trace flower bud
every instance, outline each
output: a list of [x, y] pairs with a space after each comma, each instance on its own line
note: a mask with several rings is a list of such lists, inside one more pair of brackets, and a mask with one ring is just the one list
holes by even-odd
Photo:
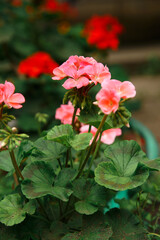
[[16, 127], [12, 127], [12, 133], [18, 133], [18, 129]]

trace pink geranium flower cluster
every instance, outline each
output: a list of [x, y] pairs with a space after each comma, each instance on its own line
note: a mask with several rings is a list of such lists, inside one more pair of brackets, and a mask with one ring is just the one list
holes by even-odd
[[90, 57], [76, 56], [70, 56], [68, 60], [58, 67], [53, 70], [54, 77], [51, 79], [56, 80], [61, 80], [65, 78], [67, 78], [68, 79], [64, 82], [63, 87], [66, 89], [70, 89], [75, 87], [78, 89], [82, 87], [86, 86], [91, 83], [97, 84], [98, 83], [102, 83], [105, 78], [106, 81], [111, 79], [111, 75], [107, 66], [105, 66], [101, 63], [99, 63], [94, 59]]
[[11, 82], [5, 81], [5, 84], [0, 84], [0, 104], [4, 103], [5, 104], [10, 108], [12, 108], [12, 107], [16, 109], [18, 109], [22, 107], [22, 105], [21, 104], [25, 102], [25, 99], [23, 95], [19, 93], [14, 93], [15, 89], [14, 83], [13, 85]]
[[127, 81], [122, 82], [118, 80], [114, 80], [106, 81], [106, 80], [101, 83], [102, 88], [98, 93], [96, 96], [97, 103], [99, 107], [102, 111], [103, 113], [108, 115], [109, 114], [112, 112], [115, 113], [118, 109], [120, 100], [123, 99], [133, 98], [136, 94], [135, 88], [133, 84], [131, 82]]
[[[105, 115], [109, 115], [111, 113], [115, 113], [118, 109], [121, 101], [129, 98], [133, 98], [136, 94], [135, 87], [131, 82], [127, 81], [122, 82], [118, 80], [111, 79], [111, 75], [107, 66], [105, 66], [101, 63], [99, 63], [94, 59], [90, 57], [76, 56], [71, 56], [68, 60], [58, 67], [53, 70], [54, 75], [53, 80], [59, 80], [67, 78], [63, 85], [64, 88], [69, 89], [76, 88], [78, 89], [87, 86], [92, 83], [96, 84], [100, 83], [102, 87], [96, 96], [96, 100], [97, 100], [94, 104], [98, 105], [101, 110]], [[55, 118], [60, 120], [64, 124], [71, 124], [74, 108], [70, 101], [67, 105], [61, 105], [61, 107], [57, 109], [56, 113]], [[116, 136], [120, 136], [122, 132], [120, 128], [114, 129], [108, 129], [103, 132], [101, 137], [101, 141], [107, 144], [112, 144], [114, 141]], [[88, 132], [89, 126], [82, 124], [80, 128], [80, 133]], [[92, 126], [91, 131], [93, 138], [98, 130]], [[79, 115], [81, 109], [78, 109], [76, 114]]]

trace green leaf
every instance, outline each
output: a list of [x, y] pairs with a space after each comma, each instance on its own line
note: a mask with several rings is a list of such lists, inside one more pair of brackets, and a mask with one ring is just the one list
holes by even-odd
[[98, 210], [98, 207], [103, 207], [107, 205], [108, 195], [108, 191], [103, 187], [102, 187], [95, 183], [94, 179], [87, 179], [80, 178], [82, 179], [78, 179], [73, 182], [73, 195], [79, 199], [82, 200], [75, 203], [75, 207], [76, 211], [82, 214], [86, 214], [87, 215], [92, 214]]
[[[13, 173], [15, 171], [11, 160], [10, 155], [8, 150], [0, 152], [0, 169], [5, 171], [8, 172]], [[19, 165], [21, 160], [20, 157], [18, 160], [17, 158], [18, 148], [14, 150], [18, 165]]]
[[34, 142], [34, 146], [40, 151], [44, 154], [43, 160], [50, 162], [52, 159], [56, 159], [61, 157], [62, 155], [67, 149], [66, 147], [59, 143], [50, 141], [45, 139], [46, 138], [39, 138], [38, 140]]
[[75, 203], [75, 209], [78, 213], [83, 214], [90, 215], [98, 211], [98, 207], [94, 206], [95, 205], [88, 203], [90, 202], [84, 201], [79, 201]]
[[127, 141], [129, 140], [125, 140], [123, 141], [118, 141], [111, 145], [108, 145], [105, 150], [104, 153], [104, 154], [114, 165], [114, 166], [116, 169], [120, 174], [120, 176], [124, 176], [122, 175], [128, 176], [132, 175], [135, 171], [139, 162], [145, 161], [149, 160], [148, 159], [146, 155], [141, 149], [137, 142], [133, 140]]
[[34, 142], [34, 146], [35, 148], [32, 153], [31, 157], [27, 160], [31, 162], [38, 161], [42, 161], [42, 160], [49, 163], [53, 168], [55, 170], [56, 170], [58, 166], [58, 162], [57, 159], [60, 159], [64, 154], [67, 150], [67, 148], [63, 145], [59, 143], [47, 140], [44, 138], [39, 138], [38, 140]]
[[25, 167], [22, 173], [25, 179], [27, 179], [22, 182], [22, 191], [25, 196], [30, 199], [38, 198], [44, 196], [48, 195], [48, 194], [60, 199], [63, 201], [68, 201], [68, 197], [72, 194], [72, 190], [64, 187], [61, 187], [61, 183], [59, 186], [58, 182], [53, 186], [56, 176], [53, 169], [50, 164], [46, 163], [43, 161], [36, 161]]
[[1, 222], [8, 226], [12, 226], [21, 222], [25, 219], [27, 213], [29, 214], [33, 214], [35, 211], [35, 205], [32, 204], [34, 203], [29, 202], [23, 207], [21, 198], [18, 193], [6, 196], [1, 202], [0, 200], [0, 222]]
[[148, 168], [151, 170], [155, 170], [160, 171], [160, 158], [159, 158], [152, 160], [144, 161], [140, 162], [143, 164]]
[[69, 139], [70, 140], [73, 136], [73, 132], [74, 134], [72, 126], [68, 124], [66, 124], [64, 125], [56, 126], [51, 129], [47, 134], [47, 139], [50, 140], [61, 143], [62, 144], [68, 147], [70, 147]]
[[109, 240], [112, 235], [112, 231], [111, 227], [107, 226], [104, 222], [103, 214], [102, 216], [100, 213], [96, 213], [96, 214], [89, 216], [85, 216], [83, 219], [83, 226], [81, 231], [79, 232], [72, 233], [68, 234], [61, 239], [64, 240], [98, 240], [102, 239]]
[[64, 169], [62, 169], [58, 175], [55, 180], [55, 186], [64, 187], [70, 187], [72, 181], [76, 178], [77, 174], [77, 170], [76, 169], [66, 168]]
[[74, 138], [69, 141], [69, 142], [72, 147], [76, 150], [78, 151], [86, 149], [89, 146], [90, 142], [91, 138], [92, 140], [93, 135], [90, 133], [80, 133], [82, 134], [78, 134], [73, 137]]
[[121, 190], [131, 189], [139, 186], [143, 184], [147, 179], [149, 175], [149, 171], [144, 165], [140, 164], [140, 162], [146, 160], [147, 158], [143, 151], [140, 148], [138, 144], [134, 141], [129, 141], [125, 140], [127, 141], [122, 141], [114, 143], [114, 144], [107, 147], [104, 153], [106, 157], [107, 157], [106, 162], [101, 162], [95, 170], [95, 181], [99, 184], [106, 187], [107, 188], [120, 191]]
[[133, 175], [127, 176], [121, 176], [112, 163], [103, 162], [99, 164], [95, 171], [95, 180], [98, 184], [110, 189], [117, 190], [115, 191], [120, 191], [124, 190], [131, 189], [135, 188], [141, 185], [146, 181], [149, 176], [149, 170], [142, 166], [138, 166], [136, 170]]
[[144, 229], [143, 226], [140, 225], [138, 219], [133, 215], [129, 212], [125, 210], [113, 209], [106, 214], [106, 222], [111, 226], [113, 231], [113, 235], [111, 236], [110, 240], [121, 240], [119, 239], [128, 240], [146, 240], [148, 239]]

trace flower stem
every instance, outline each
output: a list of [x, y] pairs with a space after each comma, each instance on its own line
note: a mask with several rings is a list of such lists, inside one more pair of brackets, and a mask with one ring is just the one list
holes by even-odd
[[57, 160], [61, 169], [62, 169], [62, 165], [60, 159], [58, 158]]
[[71, 148], [68, 148], [67, 151], [66, 155], [66, 159], [65, 168], [69, 167], [68, 166], [68, 164], [71, 152]]
[[160, 238], [160, 235], [156, 233], [150, 233], [149, 231], [148, 235], [151, 235], [156, 236]]
[[82, 165], [76, 178], [79, 178], [82, 173], [83, 170], [87, 162], [94, 147], [98, 136], [106, 120], [107, 116], [108, 115], [104, 115], [104, 116], [98, 128], [93, 140], [91, 145], [89, 149], [85, 159]]
[[16, 172], [17, 178], [20, 177], [23, 181], [24, 179], [24, 178], [19, 168], [15, 158], [14, 151], [12, 150], [10, 151], [9, 152], [11, 158], [12, 162], [12, 163]]
[[72, 118], [72, 126], [74, 130], [74, 123], [76, 115], [77, 110], [77, 106], [76, 108], [75, 106], [74, 111]]
[[2, 103], [0, 111], [0, 120], [2, 118], [3, 108], [4, 104]]
[[99, 148], [101, 141], [102, 131], [101, 131], [97, 144], [93, 155], [92, 156], [89, 166], [87, 175], [86, 176], [87, 178], [89, 174], [94, 160], [96, 156], [99, 149]]

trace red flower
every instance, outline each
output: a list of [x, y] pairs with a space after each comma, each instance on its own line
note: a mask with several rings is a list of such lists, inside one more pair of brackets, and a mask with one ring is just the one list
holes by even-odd
[[21, 61], [18, 67], [18, 71], [20, 74], [24, 74], [28, 76], [29, 77], [35, 77], [35, 78], [41, 75], [42, 74], [52, 74], [54, 68], [58, 67], [58, 65], [51, 57], [48, 53], [42, 52], [38, 52]]
[[42, 10], [54, 13], [58, 13], [57, 12], [65, 14], [67, 13], [68, 15], [72, 14], [70, 15], [75, 15], [76, 13], [75, 9], [74, 8], [70, 6], [68, 2], [63, 2], [61, 3], [56, 0], [45, 0], [42, 6], [41, 7]]
[[13, 5], [11, 6], [18, 7], [22, 6], [22, 1], [20, 0], [12, 0], [11, 4]]
[[110, 48], [114, 50], [116, 50], [119, 44], [119, 41], [118, 36], [123, 30], [123, 26], [119, 23], [117, 19], [111, 16], [107, 15], [103, 16], [94, 16], [86, 22], [85, 28], [83, 32], [84, 36], [86, 36], [88, 44], [93, 45], [100, 49], [105, 49]]

